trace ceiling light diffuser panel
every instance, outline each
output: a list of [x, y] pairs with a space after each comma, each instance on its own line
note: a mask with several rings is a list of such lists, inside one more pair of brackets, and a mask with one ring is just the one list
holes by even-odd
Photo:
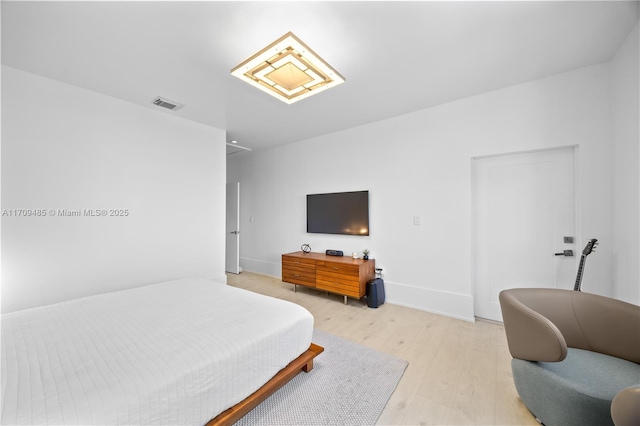
[[231, 70], [231, 74], [259, 89], [289, 104], [293, 103], [345, 82], [344, 78], [291, 32], [289, 32], [271, 44], [249, 58]]

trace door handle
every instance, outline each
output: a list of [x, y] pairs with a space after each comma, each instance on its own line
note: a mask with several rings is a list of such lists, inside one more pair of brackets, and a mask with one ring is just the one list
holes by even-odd
[[239, 234], [239, 231], [231, 231], [230, 234]]
[[556, 256], [564, 256], [571, 257], [575, 254], [573, 254], [573, 250], [565, 250], [562, 252], [553, 254]]

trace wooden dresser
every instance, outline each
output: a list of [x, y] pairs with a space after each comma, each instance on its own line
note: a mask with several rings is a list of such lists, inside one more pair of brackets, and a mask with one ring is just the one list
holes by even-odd
[[344, 296], [344, 303], [347, 304], [347, 297], [359, 299], [366, 294], [366, 283], [375, 278], [375, 260], [354, 259], [350, 257], [328, 256], [321, 253], [305, 253], [300, 251], [282, 255], [282, 281], [294, 284], [294, 291], [297, 285], [310, 287]]

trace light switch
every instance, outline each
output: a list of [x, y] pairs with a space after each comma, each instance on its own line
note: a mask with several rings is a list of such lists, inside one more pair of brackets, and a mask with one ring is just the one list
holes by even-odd
[[415, 216], [414, 215], [413, 220], [414, 225], [419, 225], [421, 224], [421, 220], [419, 216]]

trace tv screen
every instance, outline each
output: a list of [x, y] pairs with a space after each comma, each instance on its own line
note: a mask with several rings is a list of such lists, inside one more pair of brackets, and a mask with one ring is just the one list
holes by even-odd
[[354, 235], [369, 236], [369, 214], [368, 191], [357, 191], [355, 192], [329, 193], [323, 194], [313, 194], [307, 195], [307, 233], [313, 233]]

